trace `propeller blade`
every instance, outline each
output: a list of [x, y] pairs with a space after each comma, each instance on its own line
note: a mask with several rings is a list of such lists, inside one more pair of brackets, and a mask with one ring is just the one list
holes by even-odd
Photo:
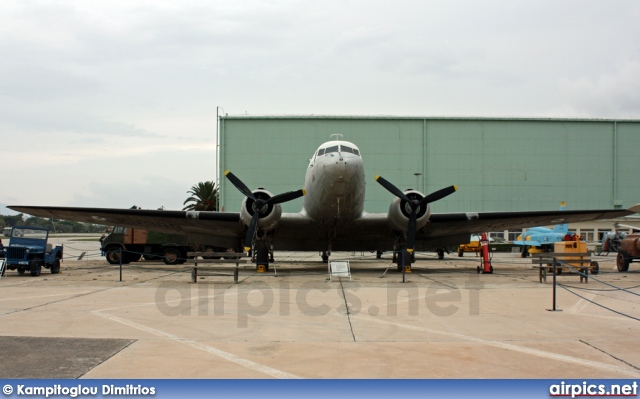
[[237, 177], [231, 172], [228, 170], [224, 172], [225, 176], [230, 180], [235, 187], [247, 197], [252, 199], [255, 200], [255, 198], [253, 194], [249, 188]]
[[457, 186], [453, 185], [439, 190], [432, 193], [424, 197], [419, 203], [421, 206], [425, 204], [434, 202], [439, 200], [457, 191]]
[[299, 190], [276, 195], [272, 197], [265, 202], [268, 204], [278, 204], [290, 201], [306, 195], [306, 190], [303, 189]]
[[251, 250], [256, 230], [259, 217], [259, 211], [256, 211], [252, 217], [251, 221], [248, 227], [245, 242], [244, 250], [247, 252]]
[[385, 179], [380, 176], [376, 176], [375, 180], [380, 184], [386, 189], [397, 197], [401, 199], [410, 203], [411, 201], [403, 192], [391, 183]]
[[406, 248], [407, 252], [412, 253], [414, 249], [416, 231], [416, 227], [417, 209], [412, 209], [409, 220], [407, 231], [407, 235]]

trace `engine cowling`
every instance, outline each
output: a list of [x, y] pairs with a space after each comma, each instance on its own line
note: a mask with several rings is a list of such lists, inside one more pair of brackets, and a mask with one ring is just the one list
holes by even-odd
[[[391, 203], [389, 208], [388, 219], [389, 224], [392, 229], [402, 231], [406, 231], [407, 229], [411, 212], [411, 209], [407, 202], [399, 198], [395, 198]], [[416, 226], [416, 230], [418, 230], [426, 225], [429, 219], [431, 212], [429, 205], [427, 204], [417, 211]], [[412, 189], [404, 191], [404, 194], [410, 199], [419, 201], [424, 198], [423, 194]]]
[[[272, 230], [276, 227], [281, 217], [282, 211], [280, 204], [274, 204], [264, 205], [261, 210], [256, 210], [254, 204], [255, 201], [251, 198], [245, 197], [241, 206], [240, 219], [245, 226], [249, 226], [252, 218], [255, 212], [259, 211], [260, 215], [258, 221], [258, 235], [260, 231], [265, 232]], [[266, 190], [262, 189], [252, 190], [253, 196], [260, 199], [267, 200], [273, 196], [273, 194]]]

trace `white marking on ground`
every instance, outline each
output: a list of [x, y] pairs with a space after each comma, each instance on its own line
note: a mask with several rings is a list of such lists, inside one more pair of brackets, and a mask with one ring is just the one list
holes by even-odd
[[588, 360], [537, 349], [529, 348], [503, 342], [486, 340], [479, 338], [462, 334], [445, 331], [436, 330], [424, 327], [415, 326], [402, 323], [390, 322], [372, 317], [367, 317], [368, 320], [383, 324], [391, 325], [416, 331], [424, 332], [458, 338], [463, 340], [513, 351], [554, 360], [591, 367], [636, 377], [640, 376], [640, 373], [623, 368], [595, 361]]
[[56, 294], [46, 295], [36, 296], [24, 297], [22, 296], [11, 298], [0, 299], [0, 301], [15, 301], [17, 300], [22, 301], [26, 299], [34, 299], [51, 297], [64, 296], [70, 296], [89, 293], [93, 292], [91, 291], [84, 291], [82, 292], [71, 293], [69, 292], [60, 294]]
[[174, 341], [208, 353], [246, 368], [280, 379], [298, 379], [303, 378], [296, 375], [292, 374], [245, 359], [211, 346], [177, 336], [173, 334], [153, 328], [128, 320], [115, 316], [103, 313], [99, 311], [92, 311], [93, 314], [124, 325], [162, 337], [168, 338]]

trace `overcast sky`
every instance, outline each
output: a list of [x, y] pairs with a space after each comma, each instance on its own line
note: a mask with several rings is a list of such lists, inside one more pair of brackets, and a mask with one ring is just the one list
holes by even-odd
[[0, 167], [2, 174], [0, 204], [106, 207], [131, 207], [181, 209], [189, 188], [197, 182], [215, 179], [216, 106], [222, 107], [227, 114], [308, 114], [426, 116], [486, 116], [640, 118], [640, 4], [637, 0], [435, 1], [158, 1], [53, 1], [1, 0], [0, 5]]

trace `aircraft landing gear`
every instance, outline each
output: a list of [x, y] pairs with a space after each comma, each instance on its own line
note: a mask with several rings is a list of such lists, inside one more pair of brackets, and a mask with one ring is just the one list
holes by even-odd
[[269, 249], [266, 245], [261, 245], [257, 243], [255, 248], [256, 256], [256, 270], [260, 273], [269, 271], [269, 262], [270, 258]]
[[401, 252], [397, 254], [395, 262], [397, 266], [397, 270], [400, 272], [405, 271], [405, 273], [411, 273], [411, 265], [414, 260], [413, 253], [411, 253], [402, 248]]

